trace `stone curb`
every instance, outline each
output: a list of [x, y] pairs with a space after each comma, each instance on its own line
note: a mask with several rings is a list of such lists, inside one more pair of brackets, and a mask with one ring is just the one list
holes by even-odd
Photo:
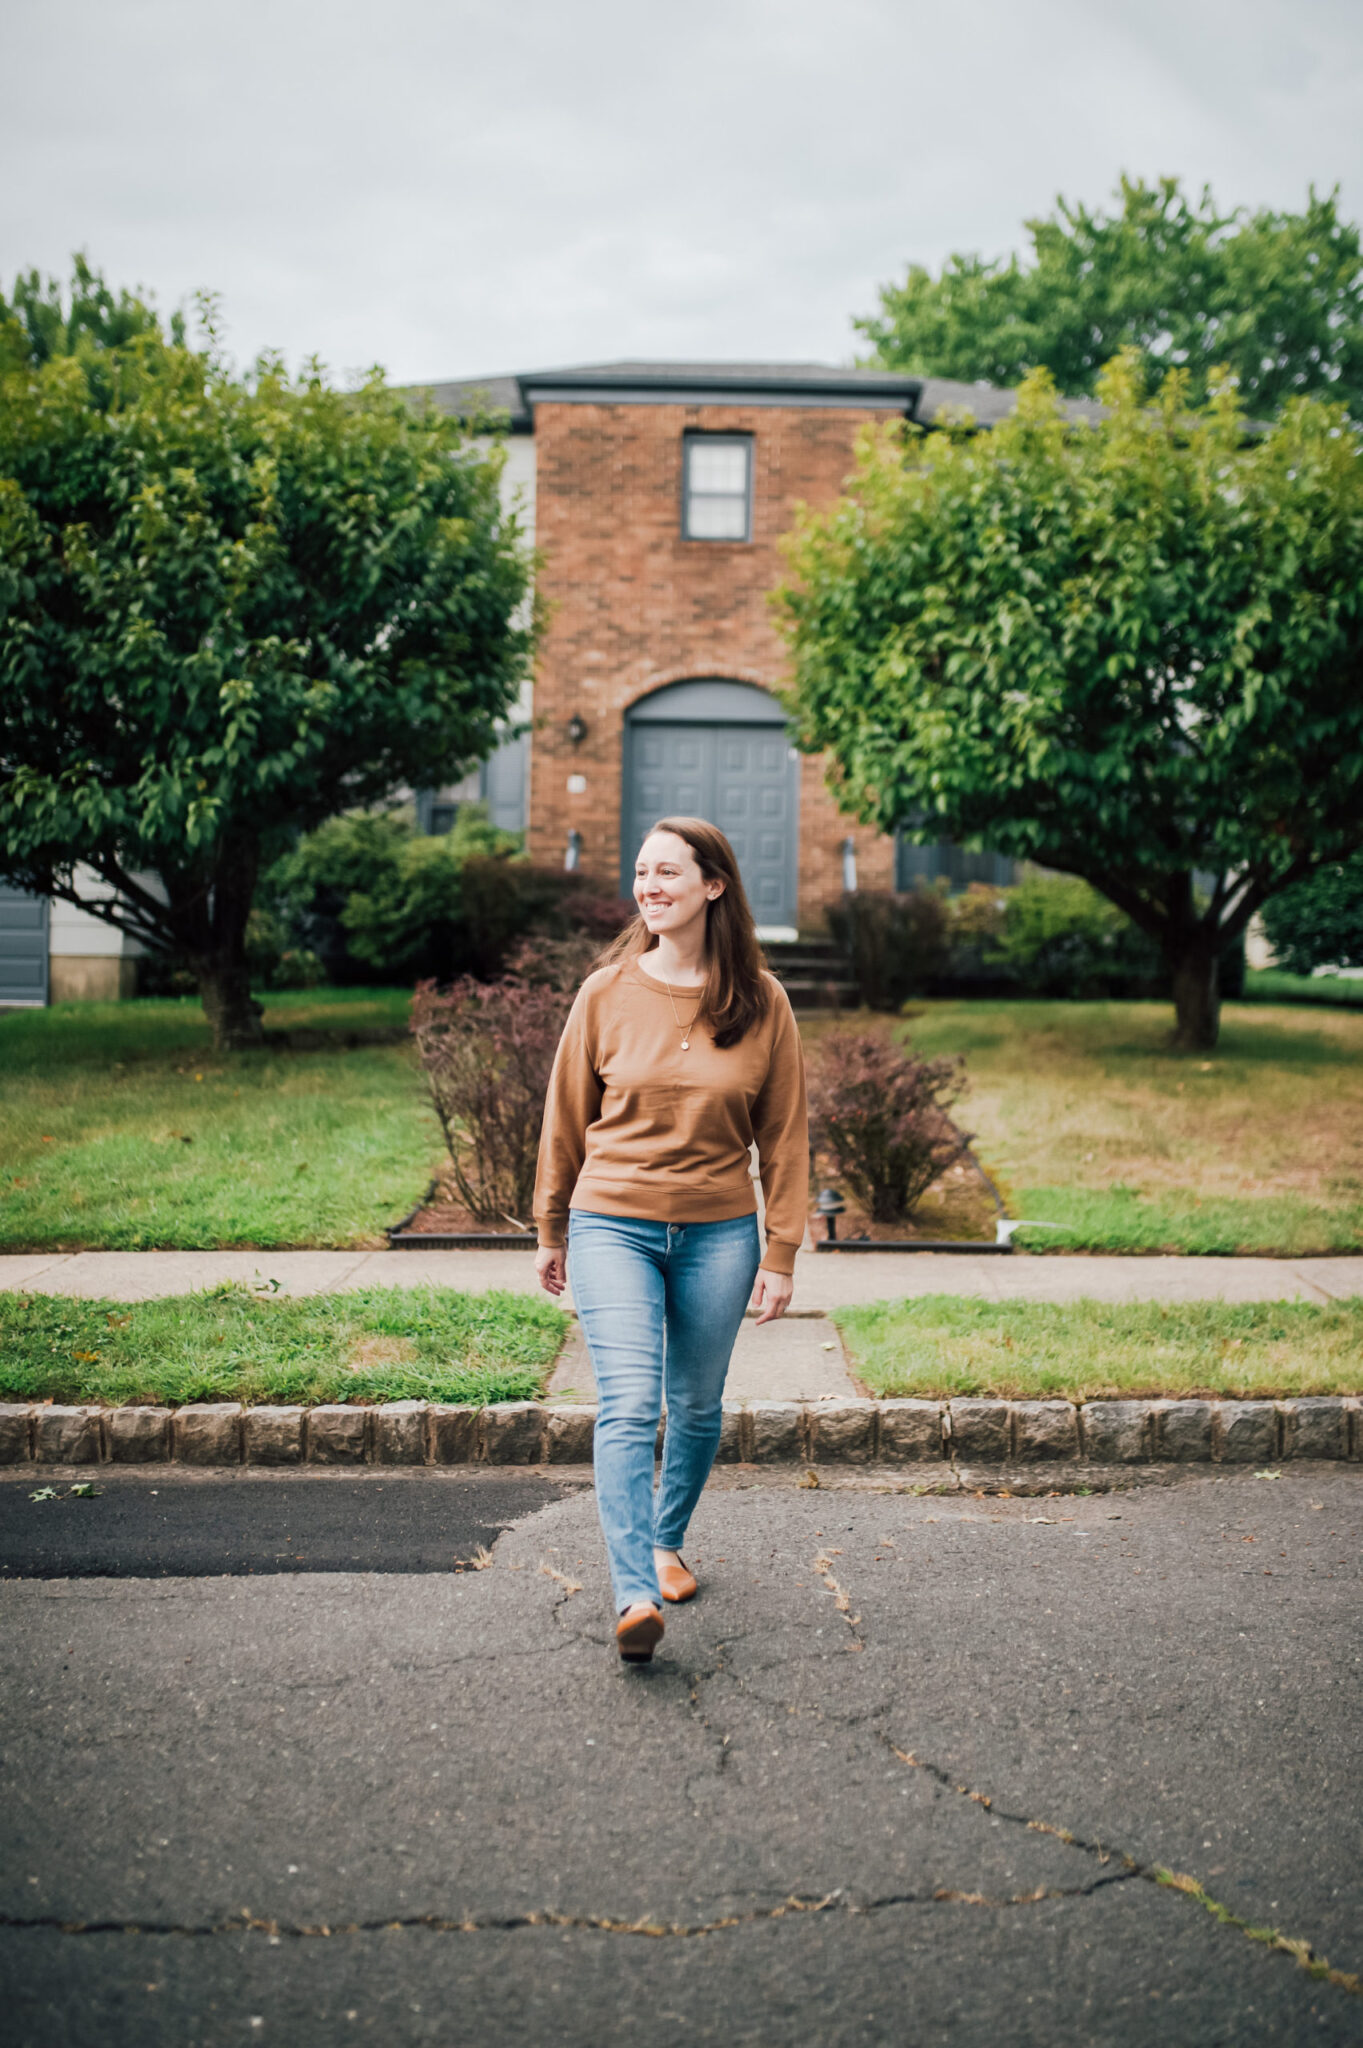
[[[1307, 1397], [1281, 1400], [1006, 1401], [827, 1398], [808, 1402], [725, 1402], [718, 1458], [721, 1463], [979, 1463], [1019, 1465], [1073, 1461], [1107, 1465], [1198, 1462], [1263, 1463], [1295, 1458], [1363, 1461], [1363, 1397]], [[171, 1461], [202, 1466], [580, 1464], [590, 1460], [596, 1409], [586, 1404], [519, 1402], [476, 1407], [401, 1401], [370, 1407], [342, 1405], [242, 1407], [232, 1403], [118, 1407], [0, 1404], [0, 1465], [142, 1464]]]

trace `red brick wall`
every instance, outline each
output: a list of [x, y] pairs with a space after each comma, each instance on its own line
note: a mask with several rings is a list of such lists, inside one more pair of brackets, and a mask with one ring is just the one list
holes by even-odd
[[[775, 689], [787, 677], [786, 656], [767, 598], [785, 570], [777, 539], [791, 527], [799, 501], [821, 505], [835, 498], [852, 466], [855, 434], [869, 412], [768, 407], [540, 403], [535, 414], [537, 544], [544, 558], [538, 586], [549, 613], [536, 671], [529, 826], [530, 852], [540, 862], [560, 863], [570, 827], [582, 833], [582, 872], [613, 892], [619, 881], [622, 735], [625, 709], [666, 682], [715, 675]], [[753, 434], [753, 540], [749, 543], [683, 541], [680, 534], [683, 430], [698, 428]], [[799, 914], [802, 927], [821, 923], [823, 906], [841, 891], [841, 840], [854, 831], [862, 886], [888, 886], [893, 876], [892, 841], [854, 826], [838, 812], [824, 786], [822, 762], [806, 759], [801, 772]], [[574, 749], [564, 729], [575, 711], [588, 723], [587, 739]], [[569, 793], [571, 775], [585, 777], [585, 791]]]

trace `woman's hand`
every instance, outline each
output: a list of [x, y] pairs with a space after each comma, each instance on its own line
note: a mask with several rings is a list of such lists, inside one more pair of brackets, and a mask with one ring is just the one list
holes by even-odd
[[542, 1288], [554, 1296], [562, 1294], [566, 1285], [566, 1249], [562, 1247], [539, 1247], [535, 1257], [535, 1269], [537, 1280]]
[[777, 1273], [760, 1267], [757, 1275], [752, 1302], [753, 1307], [759, 1310], [756, 1320], [757, 1327], [779, 1318], [789, 1306], [793, 1293], [793, 1276]]

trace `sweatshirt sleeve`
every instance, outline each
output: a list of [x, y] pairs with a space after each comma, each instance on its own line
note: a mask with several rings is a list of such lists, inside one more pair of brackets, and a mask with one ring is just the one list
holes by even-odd
[[533, 1208], [540, 1247], [561, 1248], [565, 1243], [570, 1200], [583, 1163], [587, 1128], [599, 1114], [603, 1087], [592, 1058], [588, 988], [584, 985], [577, 995], [560, 1040], [550, 1077], [540, 1140]]
[[761, 1264], [766, 1270], [787, 1274], [793, 1273], [796, 1253], [805, 1238], [809, 1185], [809, 1146], [804, 1061], [798, 1028], [784, 988], [774, 994], [775, 1020], [768, 1074], [752, 1108], [752, 1126], [758, 1149], [760, 1175], [765, 1199], [766, 1248]]

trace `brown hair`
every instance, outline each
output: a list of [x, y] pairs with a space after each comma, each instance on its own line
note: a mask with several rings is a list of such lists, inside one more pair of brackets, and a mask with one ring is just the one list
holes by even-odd
[[[724, 891], [707, 905], [705, 948], [707, 972], [698, 1012], [711, 1026], [717, 1047], [735, 1045], [767, 1012], [771, 996], [754, 922], [730, 841], [716, 826], [695, 817], [669, 817], [656, 821], [645, 838], [661, 831], [680, 837], [693, 852], [704, 880], [723, 880]], [[601, 956], [601, 966], [636, 959], [657, 946], [657, 939], [637, 914]]]

